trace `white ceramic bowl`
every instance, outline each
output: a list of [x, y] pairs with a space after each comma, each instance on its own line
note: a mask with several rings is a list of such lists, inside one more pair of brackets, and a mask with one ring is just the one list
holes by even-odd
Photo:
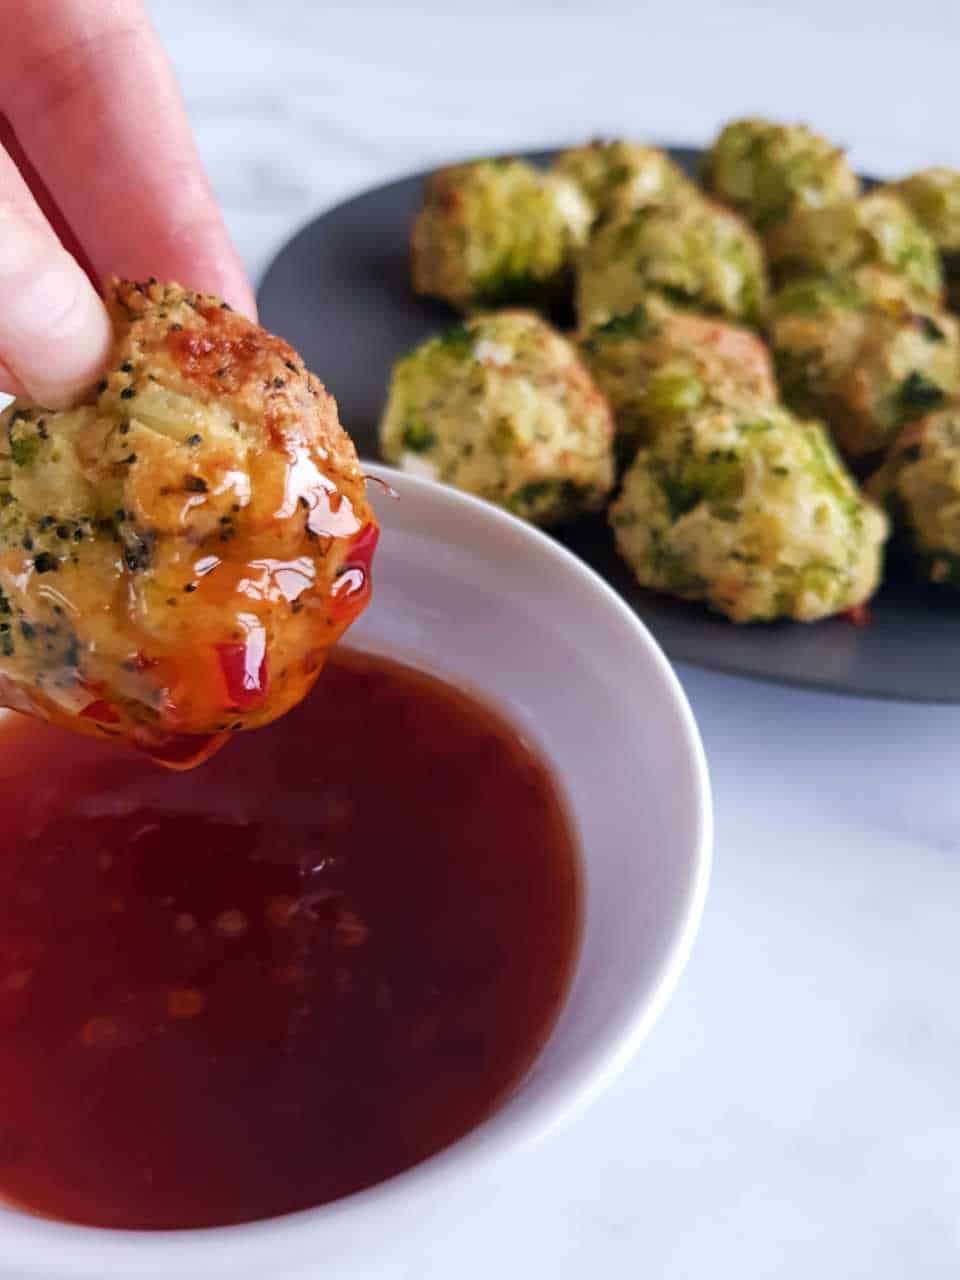
[[386, 1243], [395, 1258], [402, 1232], [426, 1229], [444, 1210], [445, 1190], [483, 1173], [491, 1163], [545, 1136], [596, 1096], [623, 1068], [665, 1005], [687, 958], [702, 911], [710, 863], [711, 813], [707, 773], [697, 729], [679, 684], [644, 626], [599, 577], [552, 540], [491, 506], [450, 489], [371, 466], [397, 490], [399, 501], [372, 490], [383, 532], [375, 566], [375, 602], [348, 637], [352, 645], [389, 654], [475, 690], [502, 707], [544, 752], [561, 783], [581, 840], [586, 891], [582, 949], [569, 997], [549, 1042], [524, 1083], [490, 1119], [447, 1150], [383, 1184], [323, 1207], [241, 1227], [182, 1232], [117, 1232], [67, 1226], [0, 1209], [0, 1276], [98, 1277], [276, 1275], [318, 1265], [328, 1279], [357, 1273], [373, 1242]]

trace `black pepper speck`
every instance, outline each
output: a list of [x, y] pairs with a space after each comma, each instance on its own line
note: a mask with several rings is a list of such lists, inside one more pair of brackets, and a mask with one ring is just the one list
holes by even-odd
[[35, 557], [33, 562], [34, 568], [38, 574], [42, 574], [59, 570], [59, 563], [56, 557], [48, 552], [42, 552]]

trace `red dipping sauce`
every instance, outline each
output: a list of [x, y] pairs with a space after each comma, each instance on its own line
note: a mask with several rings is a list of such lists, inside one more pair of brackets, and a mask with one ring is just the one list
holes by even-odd
[[195, 772], [171, 773], [105, 742], [70, 735], [20, 716], [0, 726], [0, 1195], [41, 1215], [115, 1228], [182, 1228], [236, 1223], [320, 1204], [387, 1178], [448, 1145], [482, 1120], [520, 1081], [552, 1027], [575, 964], [580, 882], [575, 844], [548, 769], [498, 714], [444, 683], [379, 658], [339, 652], [306, 702], [280, 721], [236, 739]]

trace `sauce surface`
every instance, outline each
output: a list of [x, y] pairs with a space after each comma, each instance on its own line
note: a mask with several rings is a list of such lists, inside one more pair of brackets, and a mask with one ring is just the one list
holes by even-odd
[[580, 882], [575, 844], [548, 770], [502, 717], [450, 686], [378, 657], [337, 653], [308, 700], [274, 725], [236, 737], [226, 750], [193, 773], [168, 773], [134, 753], [13, 716], [0, 730], [0, 1195], [40, 1214], [99, 1226], [166, 1229], [235, 1223], [319, 1204], [382, 1180], [441, 1149], [480, 1122], [519, 1082], [554, 1024], [575, 962]]

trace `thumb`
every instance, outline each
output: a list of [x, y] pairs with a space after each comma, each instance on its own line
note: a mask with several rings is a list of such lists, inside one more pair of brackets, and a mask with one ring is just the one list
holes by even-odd
[[67, 253], [46, 225], [7, 205], [0, 207], [0, 388], [22, 393], [47, 408], [64, 408], [77, 401], [98, 378], [107, 361], [112, 343], [112, 328], [103, 303], [78, 263]]

